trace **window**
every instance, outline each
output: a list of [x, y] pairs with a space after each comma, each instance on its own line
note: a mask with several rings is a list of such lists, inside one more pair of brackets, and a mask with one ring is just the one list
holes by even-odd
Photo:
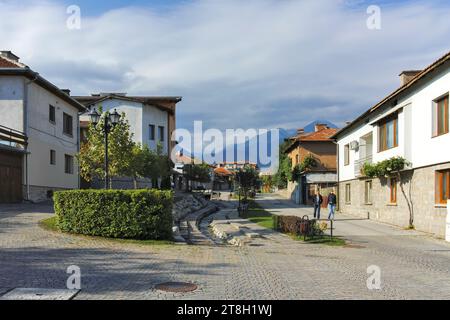
[[296, 163], [294, 164], [298, 165], [299, 163], [299, 156], [297, 153], [296, 158]]
[[55, 123], [56, 121], [56, 108], [54, 106], [50, 105], [49, 106], [49, 120], [51, 123]]
[[65, 155], [65, 173], [68, 174], [73, 174], [74, 169], [73, 166], [73, 156], [67, 155]]
[[164, 132], [164, 128], [163, 126], [159, 126], [158, 129], [158, 138], [160, 142], [161, 140], [161, 142], [165, 140]]
[[351, 201], [351, 186], [350, 184], [346, 184], [345, 187], [345, 201], [346, 203], [350, 203]]
[[155, 139], [155, 125], [149, 125], [149, 139], [152, 141], [156, 140]]
[[437, 136], [445, 134], [449, 132], [449, 97], [448, 95], [444, 97], [434, 101], [433, 108], [433, 117], [434, 121], [433, 126], [433, 136]]
[[63, 133], [70, 136], [73, 136], [73, 117], [65, 113], [63, 113]]
[[450, 168], [449, 170], [437, 171], [436, 174], [436, 203], [439, 204], [447, 204], [447, 200], [449, 200], [450, 198]]
[[379, 124], [379, 152], [384, 151], [398, 146], [398, 115], [396, 114], [393, 116], [388, 118]]
[[370, 181], [365, 181], [365, 204], [372, 204], [372, 180], [368, 180]]
[[397, 202], [397, 179], [395, 178], [390, 178], [389, 181], [390, 199], [390, 203], [392, 204], [396, 204]]
[[52, 165], [56, 165], [56, 151], [54, 150], [50, 150], [50, 164]]
[[350, 148], [349, 144], [348, 144], [344, 146], [344, 164], [345, 166], [349, 165], [350, 161]]

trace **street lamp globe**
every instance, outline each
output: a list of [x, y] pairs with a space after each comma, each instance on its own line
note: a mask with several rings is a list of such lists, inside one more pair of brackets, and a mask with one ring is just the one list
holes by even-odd
[[97, 112], [95, 108], [93, 108], [88, 115], [89, 115], [91, 122], [95, 125], [99, 122], [100, 118], [100, 114]]
[[110, 115], [110, 120], [113, 125], [117, 125], [119, 122], [121, 117], [119, 113], [118, 113], [116, 109], [115, 109], [113, 113], [111, 114]]

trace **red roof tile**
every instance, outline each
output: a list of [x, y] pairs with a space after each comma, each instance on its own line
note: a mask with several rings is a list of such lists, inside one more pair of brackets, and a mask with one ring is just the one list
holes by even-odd
[[0, 57], [0, 68], [20, 68], [20, 66], [19, 65], [12, 62], [8, 60], [3, 58], [4, 57]]
[[323, 129], [319, 131], [304, 135], [302, 135], [296, 140], [303, 141], [332, 141], [331, 137], [338, 131], [338, 129], [330, 128], [326, 128], [328, 129]]

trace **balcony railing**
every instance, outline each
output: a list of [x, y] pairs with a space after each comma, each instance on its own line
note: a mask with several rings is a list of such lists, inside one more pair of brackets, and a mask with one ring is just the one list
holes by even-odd
[[371, 164], [373, 162], [373, 158], [371, 154], [370, 156], [365, 157], [355, 161], [354, 165], [355, 175], [357, 177], [363, 176], [362, 169], [365, 163], [367, 163]]

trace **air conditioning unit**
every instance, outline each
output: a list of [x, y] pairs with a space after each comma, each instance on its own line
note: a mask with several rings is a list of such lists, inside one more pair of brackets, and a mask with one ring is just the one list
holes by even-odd
[[357, 150], [359, 147], [359, 142], [355, 140], [355, 141], [350, 142], [350, 149], [353, 150]]

